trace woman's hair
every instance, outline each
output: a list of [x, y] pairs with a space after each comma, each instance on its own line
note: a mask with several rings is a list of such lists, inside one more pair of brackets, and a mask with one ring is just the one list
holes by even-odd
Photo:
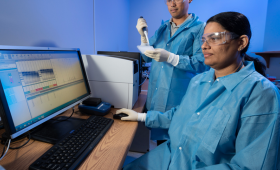
[[254, 61], [255, 68], [257, 72], [258, 72], [264, 76], [266, 76], [265, 72], [266, 68], [266, 66], [256, 58], [251, 57], [246, 54], [247, 51], [250, 43], [251, 35], [252, 35], [249, 21], [246, 16], [240, 13], [236, 12], [222, 12], [224, 13], [220, 13], [208, 19], [207, 24], [211, 22], [215, 22], [218, 23], [227, 30], [227, 31], [232, 32], [240, 36], [243, 35], [247, 35], [249, 39], [248, 45], [241, 51], [241, 56], [244, 56], [244, 59], [248, 61]]

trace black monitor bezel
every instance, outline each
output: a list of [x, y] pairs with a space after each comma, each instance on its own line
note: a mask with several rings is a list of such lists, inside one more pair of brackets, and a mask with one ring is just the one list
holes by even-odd
[[8, 104], [4, 91], [4, 89], [0, 79], [0, 113], [3, 123], [6, 135], [10, 138], [12, 139], [17, 137], [34, 128], [47, 121], [74, 106], [86, 99], [90, 97], [91, 93], [91, 92], [88, 79], [86, 73], [85, 68], [80, 50], [81, 49], [68, 49], [48, 48], [44, 48], [42, 49], [37, 47], [33, 49], [32, 47], [27, 47], [29, 48], [24, 49], [24, 47], [16, 48], [11, 47], [13, 48], [0, 48], [0, 52], [3, 51], [7, 50], [18, 51], [42, 51], [42, 52], [46, 51], [50, 52], [51, 51], [73, 51], [77, 52], [79, 59], [81, 68], [85, 83], [88, 92], [87, 96], [69, 105], [42, 119], [25, 128], [18, 131], [16, 131], [11, 115], [10, 108], [9, 110]]

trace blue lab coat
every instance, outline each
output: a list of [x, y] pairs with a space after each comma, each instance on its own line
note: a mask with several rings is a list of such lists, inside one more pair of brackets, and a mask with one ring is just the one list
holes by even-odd
[[278, 89], [268, 80], [255, 71], [253, 62], [245, 62], [246, 67], [235, 73], [219, 78], [214, 81], [214, 70], [212, 69], [193, 78], [186, 93], [180, 105], [164, 113], [152, 111], [148, 112], [146, 119], [146, 126], [153, 128], [162, 128], [169, 129], [168, 132], [170, 139], [125, 167], [124, 170], [131, 169], [168, 170], [196, 169], [223, 170], [230, 169], [241, 170], [252, 169], [274, 170], [280, 163], [279, 141], [280, 137], [280, 105], [280, 97]]
[[[179, 62], [176, 67], [166, 62], [158, 62], [142, 54], [144, 60], [147, 62], [152, 62], [149, 79], [148, 91], [146, 105], [147, 110], [153, 110], [163, 112], [169, 110], [173, 107], [179, 105], [187, 89], [189, 83], [192, 77], [199, 73], [209, 70], [210, 67], [204, 64], [204, 57], [201, 50], [200, 39], [204, 31], [204, 23], [200, 21], [196, 15], [192, 13], [192, 18], [183, 23], [171, 38], [171, 27], [169, 20], [163, 23], [160, 27], [150, 39], [150, 44], [155, 48], [161, 48], [175, 54], [179, 55]], [[169, 139], [168, 135], [166, 130], [158, 129], [152, 129], [151, 134], [151, 140], [158, 140]]]

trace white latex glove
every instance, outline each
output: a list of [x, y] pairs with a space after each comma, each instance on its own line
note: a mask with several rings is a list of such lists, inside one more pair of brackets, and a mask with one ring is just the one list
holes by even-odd
[[147, 27], [148, 27], [145, 19], [143, 18], [139, 18], [137, 22], [137, 23], [136, 27], [138, 31], [141, 36], [141, 42], [144, 43], [148, 43], [148, 42], [144, 33], [143, 29], [141, 28], [145, 27], [147, 28], [147, 32], [148, 32], [148, 28]]
[[163, 49], [159, 48], [158, 48], [154, 50], [147, 50], [143, 53], [148, 57], [153, 58], [155, 60], [159, 62], [164, 62], [168, 60], [170, 54], [171, 53]]
[[127, 114], [129, 116], [125, 117], [122, 117], [121, 120], [126, 120], [135, 121], [139, 120], [137, 119], [138, 117], [138, 113], [132, 110], [123, 108], [123, 109], [118, 110], [117, 109], [116, 114], [123, 113]]
[[129, 116], [125, 117], [122, 117], [121, 120], [137, 121], [145, 122], [146, 118], [146, 114], [144, 113], [138, 113], [134, 111], [129, 109], [124, 108], [119, 110], [118, 111], [117, 109], [116, 114], [123, 113], [127, 114]]

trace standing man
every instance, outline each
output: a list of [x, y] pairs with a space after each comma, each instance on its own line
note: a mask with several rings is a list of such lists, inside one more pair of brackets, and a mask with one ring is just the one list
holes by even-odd
[[[157, 111], [164, 112], [180, 104], [181, 101], [186, 92], [189, 83], [192, 77], [193, 77], [198, 73], [204, 72], [210, 68], [204, 64], [204, 57], [201, 50], [200, 43], [200, 38], [203, 33], [205, 24], [199, 20], [195, 14], [188, 14], [189, 3], [193, 0], [164, 0], [172, 17], [171, 19], [163, 23], [155, 33], [153, 37], [150, 38], [150, 45], [157, 49], [153, 51], [146, 50], [143, 57], [146, 62], [152, 62], [150, 73], [148, 92], [146, 107], [147, 111]], [[164, 140], [169, 139], [169, 137], [166, 129], [151, 129], [151, 140], [158, 140], [158, 145]], [[136, 27], [141, 36], [141, 45], [149, 45], [142, 29], [144, 27], [148, 27], [145, 19], [139, 18]]]

